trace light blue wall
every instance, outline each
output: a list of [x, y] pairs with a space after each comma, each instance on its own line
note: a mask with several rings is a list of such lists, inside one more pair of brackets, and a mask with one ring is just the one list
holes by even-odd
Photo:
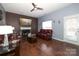
[[[53, 22], [52, 26], [53, 30], [52, 28], [53, 32], [53, 36], [52, 37], [59, 39], [63, 39], [63, 28], [64, 24], [63, 23], [64, 17], [70, 15], [79, 14], [79, 3], [75, 3], [73, 4], [72, 4], [66, 7], [51, 13], [47, 15], [41, 16], [43, 17], [38, 18], [38, 32], [42, 27], [42, 22], [45, 21], [50, 20], [55, 21], [55, 23]], [[61, 23], [59, 25], [58, 21], [58, 19]]]

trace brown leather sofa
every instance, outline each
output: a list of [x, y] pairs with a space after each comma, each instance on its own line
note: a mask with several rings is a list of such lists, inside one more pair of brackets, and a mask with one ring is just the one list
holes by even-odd
[[52, 39], [52, 32], [54, 32], [50, 29], [39, 29], [41, 30], [37, 33], [37, 37], [41, 38], [45, 40], [49, 40]]

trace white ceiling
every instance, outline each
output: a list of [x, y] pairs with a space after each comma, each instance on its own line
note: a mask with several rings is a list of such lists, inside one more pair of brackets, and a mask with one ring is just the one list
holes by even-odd
[[5, 11], [11, 12], [19, 14], [24, 15], [35, 17], [40, 17], [44, 15], [55, 11], [61, 8], [65, 7], [69, 5], [69, 3], [35, 3], [37, 6], [43, 8], [45, 10], [36, 10], [32, 12], [29, 11], [33, 8], [32, 3], [28, 2], [30, 3], [2, 3], [3, 7], [4, 7]]

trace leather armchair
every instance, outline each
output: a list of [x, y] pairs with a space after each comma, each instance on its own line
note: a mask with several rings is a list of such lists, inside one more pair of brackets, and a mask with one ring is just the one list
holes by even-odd
[[47, 40], [51, 39], [52, 37], [52, 30], [50, 29], [39, 29], [41, 30], [37, 33], [37, 37]]

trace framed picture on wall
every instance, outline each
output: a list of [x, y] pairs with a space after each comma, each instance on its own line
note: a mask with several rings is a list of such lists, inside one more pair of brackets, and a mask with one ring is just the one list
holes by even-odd
[[33, 20], [25, 18], [20, 18], [20, 26], [23, 27], [31, 27], [31, 21]]

